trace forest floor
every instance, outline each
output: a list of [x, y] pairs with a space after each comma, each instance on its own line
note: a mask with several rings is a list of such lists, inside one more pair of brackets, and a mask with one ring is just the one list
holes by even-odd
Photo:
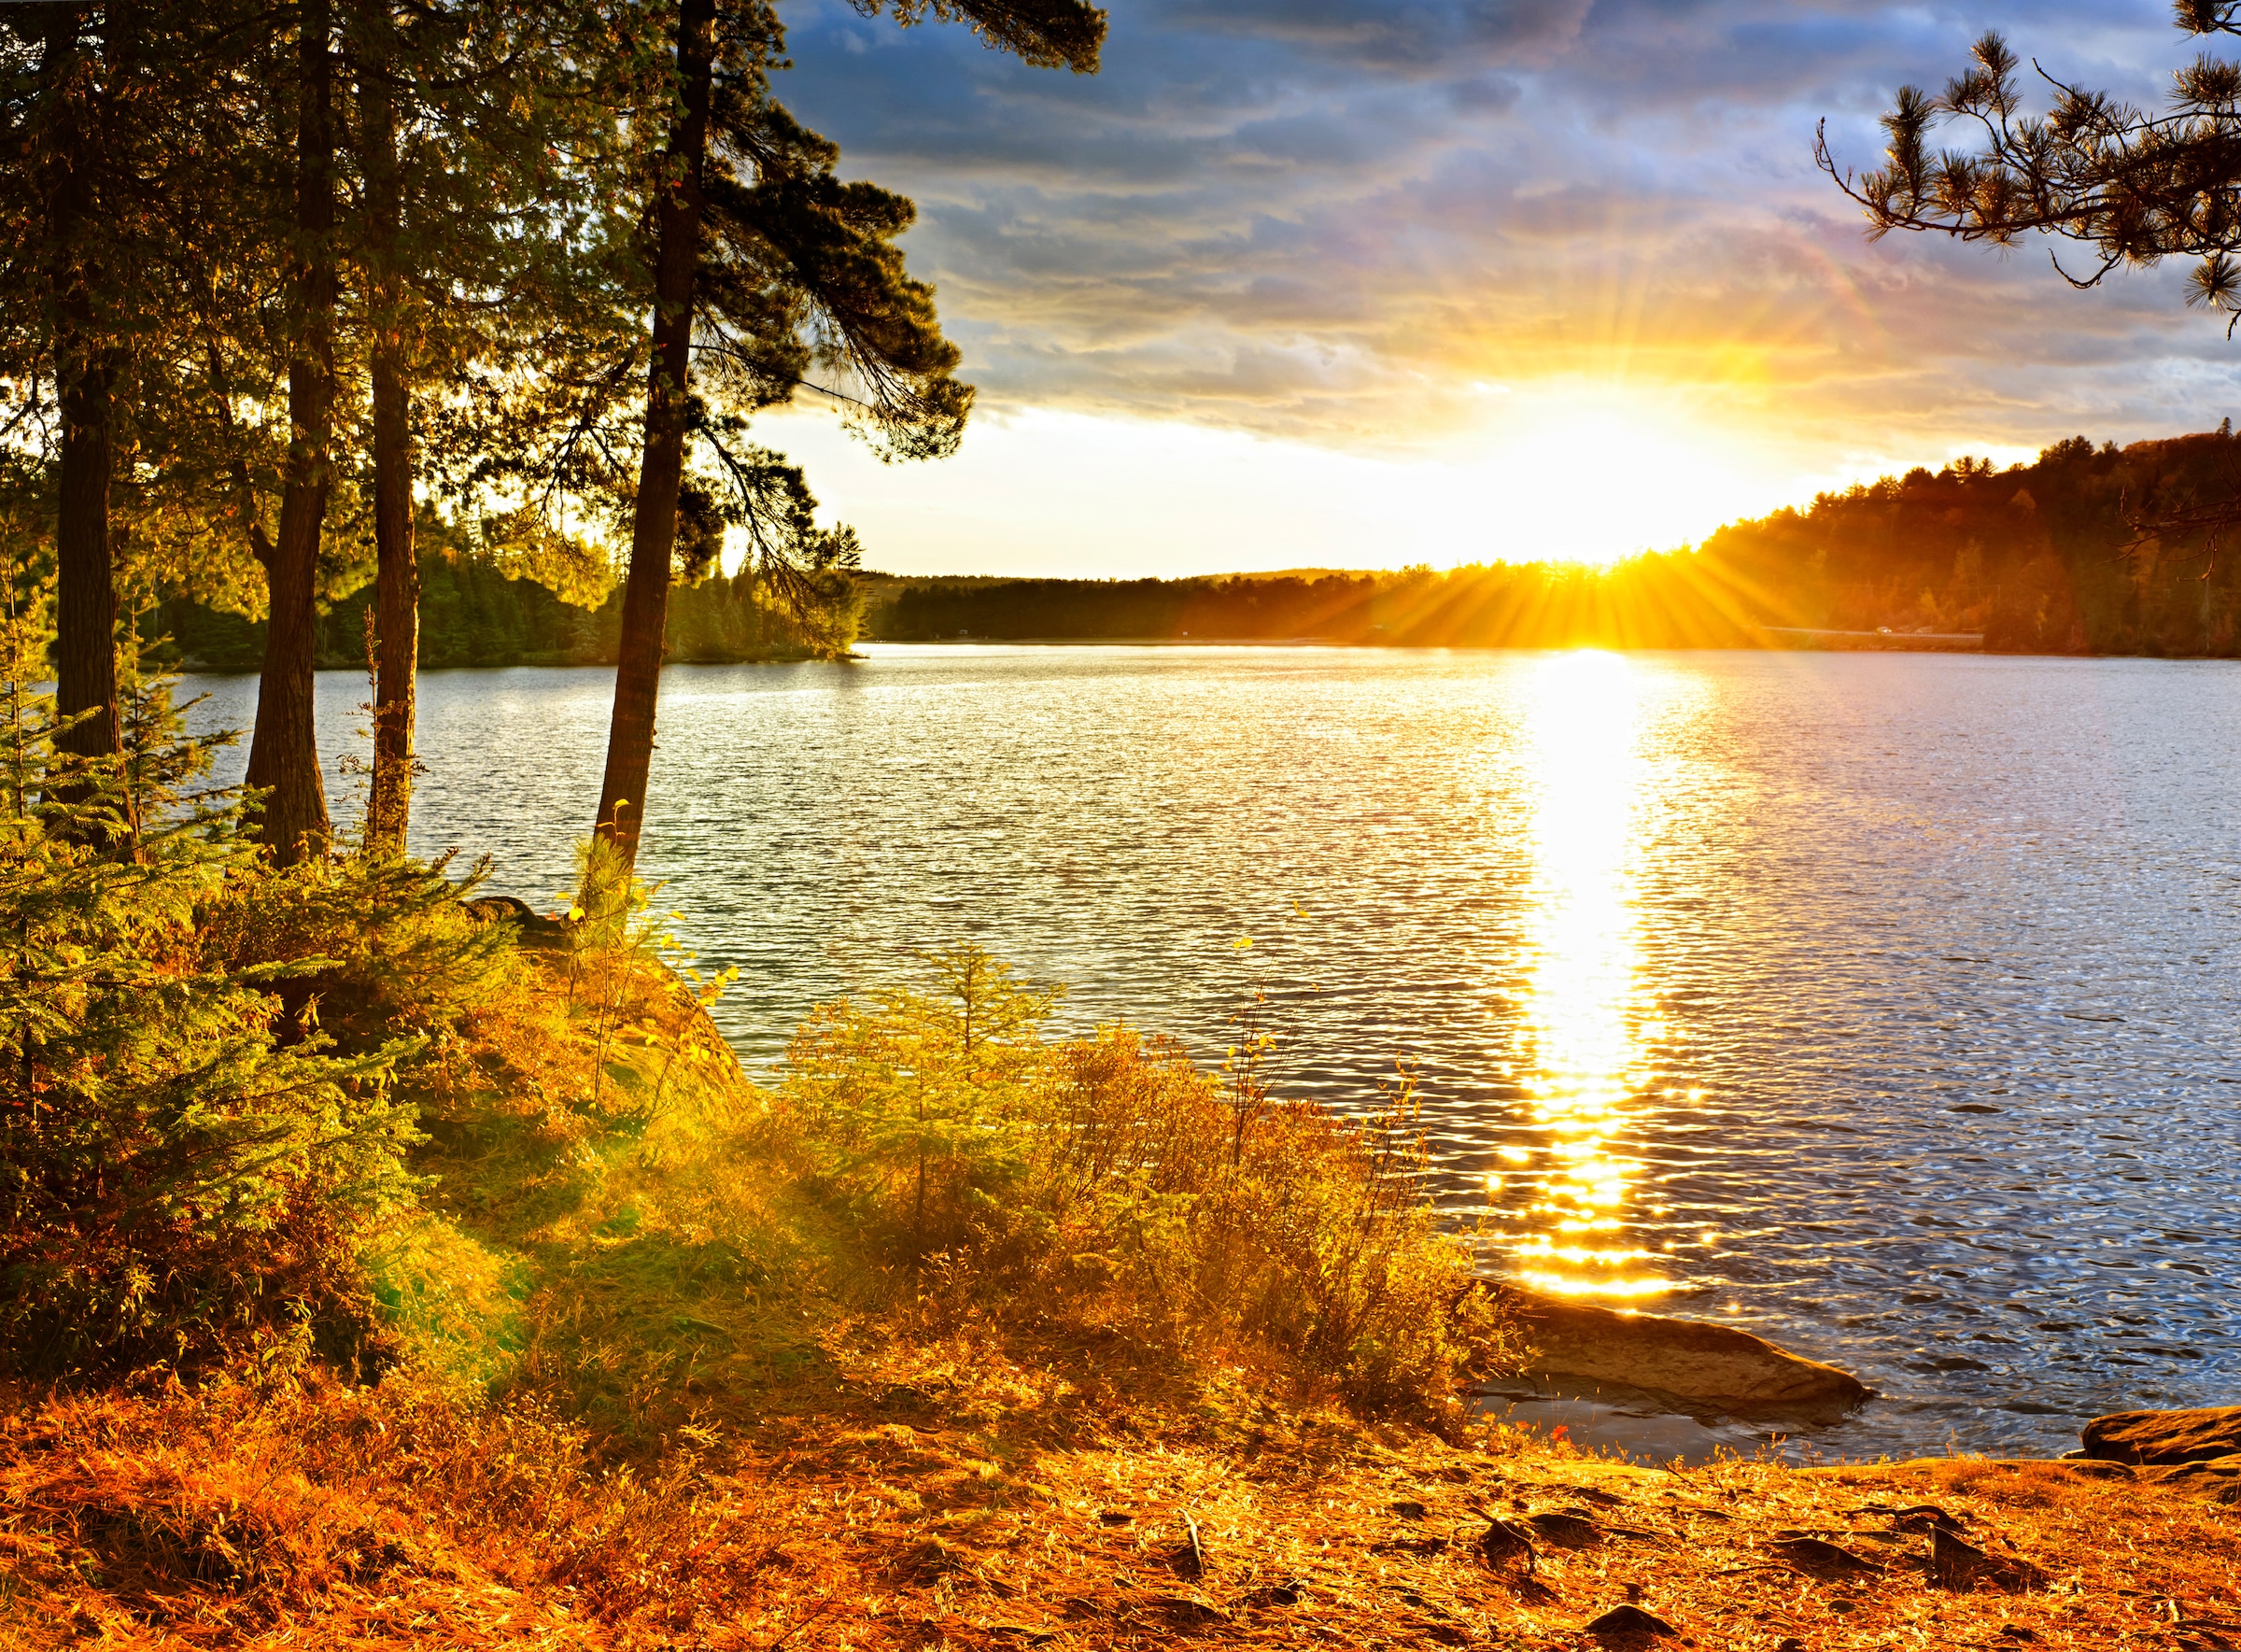
[[421, 1350], [369, 1382], [289, 1356], [188, 1385], [0, 1392], [0, 1647], [754, 1649], [1234, 1646], [1575, 1648], [1655, 1645], [1776, 1652], [2026, 1646], [2107, 1652], [2241, 1646], [2241, 1509], [2189, 1501], [2109, 1465], [1951, 1460], [1820, 1469], [1736, 1460], [1663, 1468], [1585, 1453], [1518, 1430], [1366, 1420], [1225, 1363], [1184, 1369], [1171, 1355], [993, 1311], [938, 1278], [884, 1274], [853, 1252], [851, 1233], [757, 1152], [752, 1131], [668, 1137], [655, 1129], [565, 1190], [523, 1182], [498, 1153], [455, 1158], [386, 1277]]

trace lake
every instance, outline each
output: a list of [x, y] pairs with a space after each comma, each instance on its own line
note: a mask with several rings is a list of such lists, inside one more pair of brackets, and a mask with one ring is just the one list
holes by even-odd
[[[1363, 1106], [1403, 1059], [1416, 1068], [1446, 1207], [1487, 1228], [1501, 1265], [1545, 1287], [1741, 1325], [1861, 1374], [1883, 1397], [1809, 1445], [1827, 1456], [1930, 1450], [2062, 1451], [2083, 1419], [2114, 1408], [2241, 1402], [2241, 1191], [2234, 1146], [2241, 1137], [2241, 669], [2232, 664], [1929, 655], [1421, 653], [1306, 648], [867, 646], [859, 663], [669, 670], [642, 866], [703, 967], [742, 969], [718, 1017], [752, 1066], [767, 1071], [810, 1003], [908, 971], [912, 949], [975, 939], [1032, 975], [1067, 983], [1066, 1024], [1125, 1018], [1219, 1059], [1250, 995], [1267, 996], [1280, 1090]], [[602, 770], [611, 672], [525, 669], [425, 676], [414, 846], [494, 857], [493, 887], [550, 908], [563, 894]], [[331, 761], [357, 750], [360, 677], [321, 675], [322, 736]], [[201, 721], [247, 727], [255, 681], [200, 677]]]

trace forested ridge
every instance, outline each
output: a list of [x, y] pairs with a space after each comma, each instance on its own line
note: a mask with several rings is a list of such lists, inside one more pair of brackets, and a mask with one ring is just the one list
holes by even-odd
[[2083, 654], [2234, 655], [2241, 591], [2228, 549], [2212, 532], [2185, 529], [2187, 516], [2214, 514], [2241, 494], [2241, 451], [2228, 425], [2219, 431], [2117, 447], [2076, 437], [2047, 448], [2035, 462], [2001, 470], [1983, 460], [1963, 460], [1934, 473], [1924, 468], [1817, 498], [1811, 506], [1729, 526], [1709, 538], [1698, 554], [1763, 590], [1761, 609], [1769, 624], [1981, 631], [1987, 650]]
[[2035, 462], [2002, 469], [1977, 459], [1819, 495], [1810, 505], [1726, 526], [1698, 546], [1592, 569], [1557, 560], [1376, 572], [1329, 572], [1138, 581], [867, 579], [865, 634], [878, 640], [1006, 639], [1300, 641], [1415, 646], [1797, 646], [1820, 642], [1798, 631], [1980, 633], [1990, 651], [2233, 656], [2241, 645], [2241, 591], [2224, 550], [2201, 530], [2146, 535], [2133, 524], [2209, 511], [2241, 494], [2241, 445], [2227, 430], [2118, 447], [2076, 437], [2047, 448]]

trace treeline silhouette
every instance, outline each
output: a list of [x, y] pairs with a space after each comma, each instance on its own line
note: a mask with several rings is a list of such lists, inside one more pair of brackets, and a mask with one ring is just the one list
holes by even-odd
[[[619, 657], [623, 594], [618, 586], [595, 608], [569, 602], [534, 578], [510, 574], [495, 558], [435, 548], [419, 553], [419, 663], [422, 669], [527, 666], [613, 666]], [[829, 652], [821, 641], [805, 638], [795, 613], [772, 597], [751, 567], [730, 576], [717, 574], [670, 591], [665, 617], [665, 659], [686, 664], [803, 658]], [[166, 637], [178, 662], [194, 671], [255, 671], [264, 655], [266, 624], [181, 599], [162, 603], [147, 627], [150, 637]], [[359, 669], [366, 661], [366, 617], [375, 602], [374, 587], [368, 586], [334, 602], [315, 620], [315, 658], [319, 669]]]
[[991, 640], [1303, 641], [1405, 646], [1595, 645], [1615, 647], [1748, 646], [1758, 640], [1744, 603], [1699, 557], [1681, 554], [1641, 558], [1615, 572], [1561, 563], [1475, 565], [1447, 572], [1340, 572], [1125, 581], [908, 579], [878, 582], [867, 595], [866, 635], [880, 641]]
[[[1111, 581], [866, 574], [858, 581], [862, 636], [874, 641], [1311, 642], [1387, 646], [1873, 647], [1962, 645], [1978, 634], [1988, 651], [2229, 657], [2241, 652], [2241, 579], [2207, 529], [2143, 531], [2241, 501], [2241, 442], [2223, 431], [2118, 447], [2075, 437], [2007, 470], [1973, 458], [1859, 486], [1717, 530], [1698, 546], [1597, 568], [1564, 562]], [[620, 596], [577, 604], [430, 516], [421, 532], [421, 662], [428, 667], [613, 663], [619, 642]], [[668, 659], [714, 663], [829, 654], [827, 639], [805, 636], [792, 610], [746, 570], [674, 587], [666, 628]], [[234, 615], [175, 600], [160, 618], [190, 663], [212, 670], [252, 670], [262, 654], [262, 628]], [[317, 657], [324, 668], [359, 665], [370, 587], [337, 599], [317, 619]]]
[[1557, 561], [1385, 572], [1330, 572], [1129, 581], [877, 578], [868, 583], [866, 634], [880, 641], [1009, 640], [1303, 641], [1415, 646], [1899, 646], [1919, 634], [1980, 634], [1987, 650], [2231, 657], [2241, 635], [2241, 586], [2210, 530], [2174, 526], [2241, 498], [2241, 449], [2228, 426], [2219, 431], [2118, 447], [2075, 437], [2007, 470], [1976, 459], [1820, 495], [1808, 506], [1727, 526], [1693, 549], [1639, 557], [1603, 570]]

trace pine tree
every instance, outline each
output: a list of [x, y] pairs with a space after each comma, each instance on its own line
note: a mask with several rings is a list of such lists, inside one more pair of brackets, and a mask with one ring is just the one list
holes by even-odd
[[320, 1037], [276, 1037], [273, 986], [303, 969], [238, 963], [211, 949], [206, 914], [258, 874], [258, 858], [233, 801], [191, 790], [207, 752], [181, 736], [163, 685], [125, 680], [120, 762], [90, 762], [66, 748], [69, 723], [37, 685], [42, 647], [12, 584], [0, 636], [0, 1370], [60, 1375], [150, 1362], [185, 1369], [329, 1308], [352, 1293], [364, 1226], [408, 1189], [402, 1157], [411, 1119], [388, 1080], [412, 1041], [390, 1039], [345, 1056]]
[[[2025, 114], [2017, 56], [1997, 33], [1986, 33], [1974, 47], [1974, 65], [1934, 95], [1917, 86], [1903, 86], [1882, 124], [1890, 139], [1885, 164], [1854, 179], [1839, 169], [1822, 132], [1814, 148], [1819, 165], [1864, 208], [1875, 236], [1904, 229], [2008, 247], [2035, 233], [2080, 245], [2094, 262], [2081, 275], [2055, 265], [2075, 287], [2093, 287], [2120, 267], [2154, 265], [2169, 256], [2196, 259], [2189, 301], [2228, 317], [2229, 335], [2241, 319], [2241, 65], [2204, 55], [2174, 76], [2168, 106], [2150, 114], [2102, 92], [2054, 80], [2051, 106], [2043, 117]], [[2181, 32], [2196, 37], [2241, 35], [2241, 0], [2176, 0], [2175, 20]], [[1976, 128], [1977, 151], [1929, 150], [1930, 130], [1952, 120]]]
[[[268, 631], [250, 776], [267, 788], [264, 836], [282, 865], [330, 834], [312, 713], [317, 603], [348, 589], [352, 542], [370, 526], [380, 614], [369, 841], [393, 851], [404, 843], [413, 773], [418, 561], [414, 545], [416, 493], [467, 475], [470, 493], [484, 455], [517, 445], [512, 422], [429, 409], [421, 388], [463, 389], [486, 364], [532, 359], [556, 325], [612, 304], [612, 262], [595, 204], [607, 188], [601, 170], [628, 150], [616, 113], [643, 68], [628, 48], [629, 0], [610, 7], [564, 4], [399, 6], [388, 0], [319, 0], [300, 14], [292, 54], [236, 52], [269, 144], [290, 137], [292, 164], [285, 177], [249, 162], [230, 168], [221, 219], [233, 226], [178, 281], [204, 295], [197, 348], [210, 417], [200, 445], [224, 460], [199, 468], [263, 571]], [[228, 265], [286, 273], [241, 294], [221, 289]], [[437, 424], [435, 465], [422, 450], [421, 431]], [[267, 528], [272, 493], [280, 495], [277, 529]]]
[[132, 512], [119, 515], [119, 493], [133, 491], [134, 464], [148, 434], [146, 409], [162, 379], [161, 332], [176, 316], [166, 255], [207, 198], [200, 156], [213, 148], [204, 123], [213, 99], [192, 43], [218, 23], [212, 7], [185, 9], [153, 0], [134, 6], [54, 5], [0, 9], [0, 373], [23, 398], [5, 432], [15, 442], [32, 441], [54, 466], [54, 543], [59, 580], [55, 661], [66, 746], [84, 757], [115, 757], [120, 746], [116, 634], [119, 567]]
[[[613, 326], [616, 267], [600, 200], [617, 187], [631, 140], [616, 114], [641, 97], [650, 72], [632, 45], [636, 5], [584, 6], [559, 0], [498, 8], [471, 4], [399, 7], [391, 0], [355, 0], [345, 36], [355, 86], [361, 207], [351, 228], [351, 261], [361, 274], [380, 642], [369, 826], [376, 843], [402, 848], [412, 782], [417, 585], [412, 518], [416, 484], [443, 480], [424, 467], [414, 435], [419, 387], [443, 386], [447, 402], [477, 373], [543, 360], [551, 334], [587, 317], [610, 317], [590, 342], [600, 354], [628, 356], [630, 341]], [[494, 453], [506, 456], [478, 473], [505, 473], [522, 447], [518, 403], [486, 417], [454, 411], [445, 421], [441, 464], [473, 471]], [[472, 481], [457, 489], [465, 503], [483, 504]]]
[[[970, 389], [951, 377], [958, 355], [938, 331], [931, 289], [909, 277], [894, 241], [912, 219], [909, 202], [866, 183], [842, 184], [832, 172], [838, 150], [798, 124], [770, 95], [767, 78], [783, 45], [776, 12], [761, 0], [680, 0], [675, 25], [675, 99], [663, 156], [652, 177], [651, 342], [613, 712], [595, 831], [630, 863], [640, 841], [654, 741], [667, 600], [683, 521], [687, 556], [708, 557], [711, 519], [744, 529], [764, 571], [798, 600], [846, 575], [854, 543], [815, 531], [812, 501], [798, 471], [769, 451], [740, 445], [746, 415], [789, 399], [815, 368], [835, 374], [865, 431], [892, 456], [935, 458], [953, 450], [970, 406]], [[1072, 0], [905, 0], [895, 13], [906, 23], [926, 15], [967, 21], [993, 45], [1037, 64], [1092, 72], [1103, 35], [1103, 13]], [[710, 483], [687, 476], [688, 446], [704, 448], [716, 473]]]

